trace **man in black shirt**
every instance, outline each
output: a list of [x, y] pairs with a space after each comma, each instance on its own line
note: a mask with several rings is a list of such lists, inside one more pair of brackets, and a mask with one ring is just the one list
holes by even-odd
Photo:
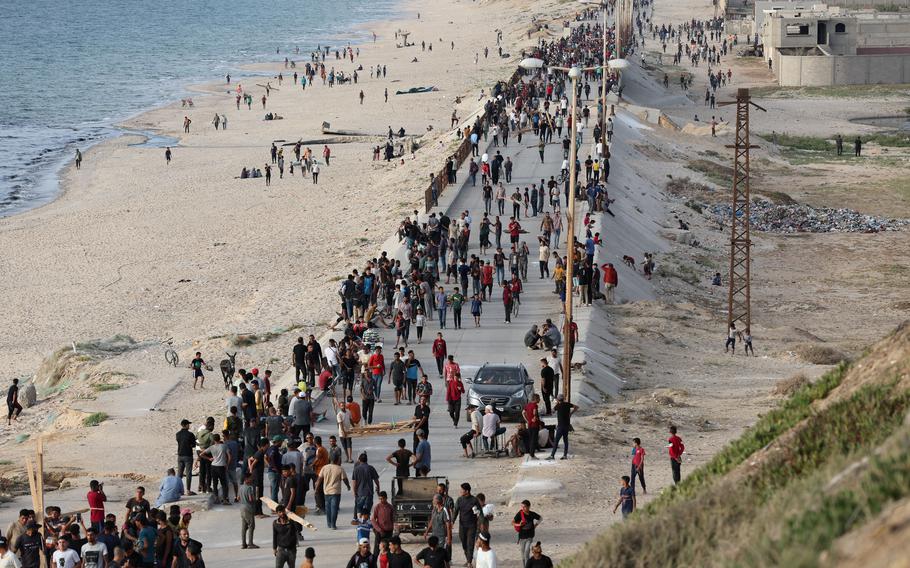
[[148, 516], [150, 509], [150, 503], [144, 498], [145, 490], [143, 486], [137, 487], [135, 497], [128, 500], [126, 504], [127, 512], [127, 516], [129, 520], [142, 516]]
[[456, 500], [453, 523], [457, 520], [459, 524], [459, 535], [465, 556], [466, 562], [472, 563], [474, 547], [477, 534], [477, 514], [479, 510], [479, 503], [476, 497], [471, 494], [471, 485], [468, 483], [461, 483], [461, 496]]
[[369, 541], [368, 539], [361, 539], [358, 546], [358, 549], [347, 563], [346, 568], [376, 568], [376, 558], [370, 550]]
[[428, 427], [429, 423], [430, 409], [428, 402], [427, 397], [421, 397], [419, 404], [415, 407], [414, 414], [415, 423], [413, 436], [414, 452], [416, 453], [419, 440], [417, 433], [422, 430], [428, 439], [429, 432]]
[[532, 547], [531, 552], [531, 556], [527, 561], [524, 568], [553, 568], [554, 565], [551, 559], [547, 556], [542, 554], [542, 549], [541, 544], [538, 540]]
[[8, 415], [8, 425], [11, 425], [11, 421], [17, 419], [22, 410], [22, 407], [18, 401], [18, 393], [19, 389], [18, 385], [19, 379], [13, 379], [12, 385], [9, 387], [7, 395]]
[[412, 464], [413, 452], [407, 449], [405, 439], [398, 439], [398, 450], [389, 455], [386, 459], [387, 462], [395, 466], [396, 470], [395, 476], [398, 477], [405, 478], [410, 477], [410, 468]]
[[394, 536], [389, 540], [390, 550], [387, 556], [388, 560], [388, 568], [413, 568], [413, 562], [411, 556], [401, 548], [401, 540], [399, 536]]
[[42, 549], [42, 540], [41, 536], [38, 532], [38, 525], [33, 520], [26, 524], [25, 532], [13, 543], [12, 550], [15, 550], [19, 555], [22, 568], [39, 568], [40, 562], [40, 552]]
[[541, 358], [541, 373], [540, 371], [541, 382], [540, 387], [546, 410], [546, 416], [550, 416], [552, 413], [551, 402], [555, 379], [555, 371], [549, 366], [546, 358]]
[[184, 418], [181, 422], [181, 428], [176, 435], [177, 446], [178, 469], [177, 474], [178, 478], [183, 478], [185, 471], [186, 480], [185, 487], [187, 495], [196, 495], [190, 489], [192, 485], [194, 454], [194, 448], [196, 444], [196, 436], [190, 429], [191, 421]]
[[179, 536], [174, 545], [175, 568], [189, 568], [190, 562], [187, 556], [188, 549], [192, 546], [196, 546], [201, 551], [202, 546], [200, 542], [190, 538], [188, 530], [184, 528], [179, 530]]
[[561, 394], [557, 396], [557, 403], [555, 409], [557, 417], [557, 425], [552, 448], [551, 455], [546, 459], [551, 460], [555, 459], [555, 455], [560, 439], [562, 439], [564, 444], [563, 460], [567, 459], [568, 451], [568, 433], [572, 430], [571, 423], [571, 415], [578, 411], [578, 406], [565, 401], [565, 396]]
[[248, 462], [248, 470], [252, 471], [253, 483], [256, 489], [256, 493], [255, 512], [257, 516], [262, 514], [262, 503], [260, 499], [263, 495], [264, 487], [265, 459], [265, 453], [270, 444], [266, 438], [260, 438], [257, 444], [258, 448]]
[[526, 565], [531, 553], [531, 548], [536, 528], [542, 520], [539, 514], [530, 510], [530, 501], [523, 500], [519, 511], [513, 519], [513, 526], [518, 533], [518, 541], [521, 557], [521, 566]]
[[299, 383], [301, 376], [306, 376], [306, 361], [305, 363], [306, 348], [303, 337], [298, 337], [297, 342], [293, 347], [292, 356], [292, 365], [295, 369], [295, 383]]
[[418, 561], [422, 562], [423, 566], [430, 568], [447, 568], [446, 551], [438, 546], [439, 540], [437, 536], [433, 535], [427, 540], [428, 546], [418, 553], [416, 557]]
[[275, 510], [278, 515], [278, 519], [273, 524], [273, 552], [276, 558], [275, 568], [284, 568], [285, 564], [289, 568], [296, 568], [297, 536], [297, 531], [290, 521], [284, 506], [280, 505]]

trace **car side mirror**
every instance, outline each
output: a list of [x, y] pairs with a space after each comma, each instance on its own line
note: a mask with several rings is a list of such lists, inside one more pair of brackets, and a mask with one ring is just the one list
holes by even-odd
[[534, 383], [534, 381], [532, 380], [526, 380], [525, 383], [527, 385], [533, 385]]

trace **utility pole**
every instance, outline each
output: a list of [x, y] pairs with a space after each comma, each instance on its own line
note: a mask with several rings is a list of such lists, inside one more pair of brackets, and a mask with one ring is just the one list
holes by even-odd
[[732, 207], [729, 264], [729, 276], [727, 330], [734, 322], [742, 325], [741, 330], [751, 330], [751, 250], [750, 227], [750, 149], [758, 147], [750, 144], [750, 105], [764, 111], [762, 107], [752, 102], [748, 88], [739, 88], [736, 101], [724, 102], [719, 106], [736, 104], [736, 125], [735, 144], [726, 146], [734, 149], [734, 170], [732, 190]]
[[572, 93], [571, 116], [572, 124], [570, 132], [569, 173], [570, 171], [568, 204], [566, 210], [567, 224], [566, 239], [567, 243], [566, 248], [567, 254], [565, 292], [566, 299], [564, 308], [565, 312], [565, 320], [563, 340], [563, 391], [566, 402], [571, 402], [571, 363], [574, 346], [572, 335], [573, 305], [573, 281], [575, 246], [575, 200], [577, 177], [576, 167], [577, 113], [577, 81], [581, 74], [579, 69], [573, 67], [568, 73], [571, 83]]

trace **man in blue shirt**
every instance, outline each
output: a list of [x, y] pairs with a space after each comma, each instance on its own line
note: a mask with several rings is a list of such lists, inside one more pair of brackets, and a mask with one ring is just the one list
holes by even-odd
[[184, 493], [184, 486], [181, 478], [177, 477], [174, 468], [168, 468], [166, 477], [161, 482], [159, 489], [159, 494], [155, 504], [156, 507], [160, 507], [165, 504], [179, 501]]
[[636, 499], [634, 489], [630, 484], [630, 476], [622, 476], [622, 486], [619, 493], [620, 494], [619, 498], [614, 507], [613, 511], [614, 515], [616, 511], [621, 505], [621, 512], [624, 520], [633, 512], [636, 507]]
[[420, 430], [416, 433], [419, 440], [415, 454], [415, 468], [417, 477], [426, 477], [431, 469], [431, 448], [430, 444], [427, 440], [427, 435], [425, 431]]

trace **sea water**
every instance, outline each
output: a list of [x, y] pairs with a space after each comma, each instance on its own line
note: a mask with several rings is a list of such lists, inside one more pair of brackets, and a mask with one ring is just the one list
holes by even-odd
[[184, 98], [188, 84], [215, 80], [229, 73], [240, 79], [239, 64], [291, 60], [305, 61], [317, 45], [339, 47], [364, 41], [371, 33], [358, 24], [387, 17], [396, 5], [395, 0], [299, 0], [281, 1], [247, 0], [1, 0], [0, 11], [0, 216], [9, 215], [51, 200], [58, 191], [57, 174], [78, 148], [84, 150], [95, 142], [121, 133], [114, 124], [143, 110]]

